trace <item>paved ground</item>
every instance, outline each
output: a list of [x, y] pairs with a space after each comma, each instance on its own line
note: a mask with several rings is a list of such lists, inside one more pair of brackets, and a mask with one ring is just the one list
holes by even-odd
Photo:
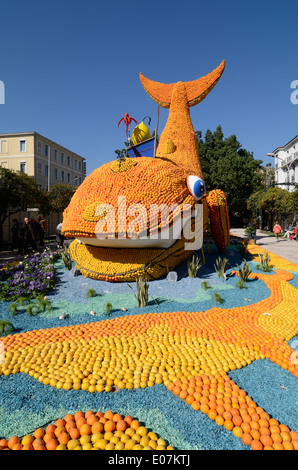
[[[265, 234], [258, 230], [257, 229], [256, 243], [263, 248], [283, 258], [296, 264], [298, 264], [298, 241], [291, 241], [285, 238], [279, 238], [278, 243], [273, 236]], [[0, 251], [0, 264], [20, 259], [21, 261], [22, 257], [17, 255], [8, 250], [4, 251]], [[245, 233], [244, 229], [235, 228], [231, 228], [231, 232], [241, 237], [245, 237]], [[49, 247], [53, 250], [55, 250], [57, 246], [56, 242], [52, 242], [45, 245]]]
[[[256, 244], [260, 246], [264, 249], [269, 251], [293, 263], [298, 264], [298, 242], [295, 240], [291, 241], [286, 238], [279, 238], [279, 241], [276, 241], [274, 236], [265, 234], [258, 230], [257, 229], [256, 238]], [[245, 237], [245, 229], [231, 228], [231, 232], [241, 237]]]

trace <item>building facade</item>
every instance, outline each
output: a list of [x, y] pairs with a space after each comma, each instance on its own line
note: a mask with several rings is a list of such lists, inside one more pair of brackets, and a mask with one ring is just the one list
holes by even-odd
[[280, 184], [280, 187], [286, 189], [291, 192], [294, 191], [298, 184], [298, 135], [285, 145], [277, 148], [270, 154], [267, 155], [274, 157], [275, 165], [275, 184]]
[[0, 166], [8, 168], [15, 171], [21, 171], [33, 177], [41, 189], [48, 191], [51, 186], [58, 184], [67, 184], [77, 186], [81, 184], [86, 175], [86, 165], [85, 158], [47, 138], [35, 132], [27, 133], [14, 133], [0, 134]]

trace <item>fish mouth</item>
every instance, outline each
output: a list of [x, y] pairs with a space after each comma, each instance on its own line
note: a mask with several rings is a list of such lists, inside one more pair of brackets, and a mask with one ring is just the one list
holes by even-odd
[[[203, 206], [200, 200], [195, 205], [187, 204], [176, 205], [171, 220], [165, 220], [159, 225], [153, 223], [153, 227], [145, 228], [137, 231], [128, 226], [126, 230], [121, 233], [119, 229], [116, 233], [112, 231], [108, 233], [104, 232], [100, 223], [95, 232], [95, 237], [85, 237], [80, 235], [76, 237], [77, 241], [81, 244], [104, 248], [141, 249], [153, 249], [158, 248], [163, 249], [167, 249], [173, 246], [183, 236], [188, 240], [194, 237], [192, 227], [195, 221], [196, 231], [203, 227]], [[170, 215], [168, 211], [166, 215]]]

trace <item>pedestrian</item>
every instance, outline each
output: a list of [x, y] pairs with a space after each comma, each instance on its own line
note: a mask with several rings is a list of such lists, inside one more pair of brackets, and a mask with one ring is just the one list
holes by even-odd
[[40, 225], [39, 238], [39, 242], [40, 246], [43, 246], [44, 244], [44, 239], [47, 228], [47, 223], [45, 219], [40, 215], [37, 218], [37, 220]]
[[57, 245], [63, 248], [64, 238], [64, 237], [62, 233], [62, 222], [61, 222], [57, 225], [56, 230], [56, 237]]
[[292, 232], [290, 236], [290, 240], [297, 240], [298, 228], [296, 225], [296, 223], [293, 224]]
[[18, 237], [19, 227], [19, 223], [18, 219], [14, 218], [15, 219], [12, 219], [13, 224], [11, 230], [12, 236], [11, 251], [14, 252], [14, 250], [18, 248]]
[[27, 217], [24, 220], [24, 249], [25, 253], [28, 253], [29, 247], [30, 245], [34, 251], [37, 249], [35, 233], [33, 228], [32, 225], [32, 221], [31, 223]]
[[273, 226], [273, 231], [275, 235], [276, 241], [278, 241], [278, 237], [279, 233], [281, 233], [282, 230], [280, 225], [279, 225], [277, 221], [276, 220], [274, 227]]

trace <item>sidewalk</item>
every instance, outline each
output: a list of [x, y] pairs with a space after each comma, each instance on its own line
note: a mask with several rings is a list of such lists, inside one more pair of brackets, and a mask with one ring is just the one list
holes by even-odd
[[[16, 261], [20, 261], [23, 259], [24, 255], [20, 255], [15, 251], [13, 254], [12, 251], [8, 249], [1, 251], [0, 252], [0, 264], [3, 264], [12, 262]], [[50, 243], [46, 243], [43, 247], [38, 246], [36, 250], [42, 252], [46, 247], [50, 247], [51, 251], [55, 251], [57, 247], [57, 243], [55, 242], [48, 242]]]
[[[256, 244], [264, 249], [277, 255], [293, 263], [298, 265], [298, 242], [295, 240], [291, 241], [286, 238], [279, 238], [279, 241], [276, 241], [274, 236], [265, 234], [258, 230], [257, 229], [256, 236]], [[245, 229], [231, 228], [231, 233], [239, 236], [245, 238]]]

